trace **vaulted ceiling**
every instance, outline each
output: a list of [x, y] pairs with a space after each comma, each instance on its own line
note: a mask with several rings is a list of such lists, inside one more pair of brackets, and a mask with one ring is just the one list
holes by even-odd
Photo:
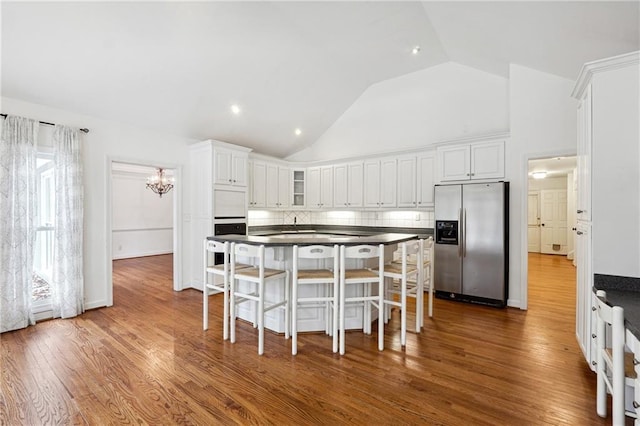
[[[368, 87], [377, 82], [450, 61], [507, 77], [510, 62], [574, 80], [585, 62], [640, 49], [639, 2], [343, 2], [4, 2], [0, 4], [2, 15], [2, 96], [9, 97], [195, 139], [213, 138], [250, 147], [259, 152], [282, 158], [319, 138]], [[233, 114], [230, 105], [240, 106], [240, 114]], [[413, 47], [420, 46], [418, 54], [412, 54]]]

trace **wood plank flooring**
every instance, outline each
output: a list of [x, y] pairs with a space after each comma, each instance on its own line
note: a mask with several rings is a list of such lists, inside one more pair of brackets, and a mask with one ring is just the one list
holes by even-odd
[[172, 291], [171, 255], [114, 261], [114, 307], [92, 310], [75, 319], [46, 321], [25, 329], [0, 335], [1, 350], [0, 425], [75, 424], [323, 424], [532, 425], [588, 425], [609, 424], [611, 420], [598, 418], [595, 408], [595, 375], [588, 368], [575, 339], [575, 269], [563, 256], [530, 255], [529, 311], [490, 308], [435, 299], [434, 319], [426, 319], [422, 334], [408, 333], [406, 350], [399, 346], [399, 316], [396, 310], [385, 334], [386, 349], [379, 353], [375, 325], [371, 337], [355, 331], [348, 334], [346, 356], [332, 354], [330, 338], [322, 334], [300, 334], [298, 356], [290, 356], [290, 341], [270, 332], [265, 335], [265, 356], [257, 356], [257, 333], [250, 324], [239, 322], [237, 344], [222, 341], [221, 296], [211, 296], [210, 330], [202, 331], [202, 295], [197, 290]]

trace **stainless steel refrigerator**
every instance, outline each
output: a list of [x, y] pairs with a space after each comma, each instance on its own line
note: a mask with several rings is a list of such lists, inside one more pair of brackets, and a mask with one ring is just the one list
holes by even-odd
[[435, 185], [435, 245], [434, 274], [436, 297], [502, 307], [506, 306], [508, 295], [508, 250], [509, 228], [508, 224], [509, 186], [508, 182]]

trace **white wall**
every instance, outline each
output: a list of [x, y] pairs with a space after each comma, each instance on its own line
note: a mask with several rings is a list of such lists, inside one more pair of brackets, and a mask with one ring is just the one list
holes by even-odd
[[[111, 207], [107, 193], [110, 182], [110, 168], [109, 159], [139, 159], [141, 164], [154, 164], [180, 170], [187, 162], [187, 138], [164, 134], [126, 124], [105, 120], [9, 98], [2, 97], [2, 112], [40, 120], [78, 127], [88, 127], [91, 133], [82, 135], [84, 176], [84, 257], [85, 307], [90, 309], [111, 304], [111, 282], [107, 282], [108, 269], [111, 254], [107, 249], [109, 238], [108, 213]], [[176, 182], [176, 190], [180, 191], [180, 182]], [[179, 198], [178, 205], [182, 203], [179, 193], [174, 193]]]
[[526, 308], [527, 304], [526, 285], [527, 279], [526, 248], [527, 219], [526, 215], [527, 191], [527, 163], [529, 159], [576, 154], [577, 102], [570, 96], [574, 86], [573, 81], [517, 65], [511, 64], [510, 69], [509, 99], [510, 107], [510, 133], [511, 137], [506, 150], [506, 177], [511, 181], [510, 190], [510, 240], [509, 305]]
[[112, 173], [112, 259], [119, 259], [173, 253], [173, 190], [161, 197], [146, 187], [147, 177], [156, 173], [156, 169], [149, 167], [133, 167], [119, 163], [114, 163]]
[[507, 131], [509, 127], [508, 79], [451, 62], [371, 85], [349, 108], [313, 145], [286, 158], [295, 161], [332, 160], [392, 151], [417, 148], [448, 140]]

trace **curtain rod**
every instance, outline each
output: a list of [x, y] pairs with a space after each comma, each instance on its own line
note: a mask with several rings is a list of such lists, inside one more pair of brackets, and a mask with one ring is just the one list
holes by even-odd
[[[53, 123], [43, 121], [39, 121], [40, 124], [44, 125], [55, 126], [55, 124]], [[89, 129], [87, 128], [80, 128], [79, 130], [85, 133], [89, 133]], [[7, 114], [2, 113], [0, 116], [4, 117], [5, 119], [7, 116]]]

